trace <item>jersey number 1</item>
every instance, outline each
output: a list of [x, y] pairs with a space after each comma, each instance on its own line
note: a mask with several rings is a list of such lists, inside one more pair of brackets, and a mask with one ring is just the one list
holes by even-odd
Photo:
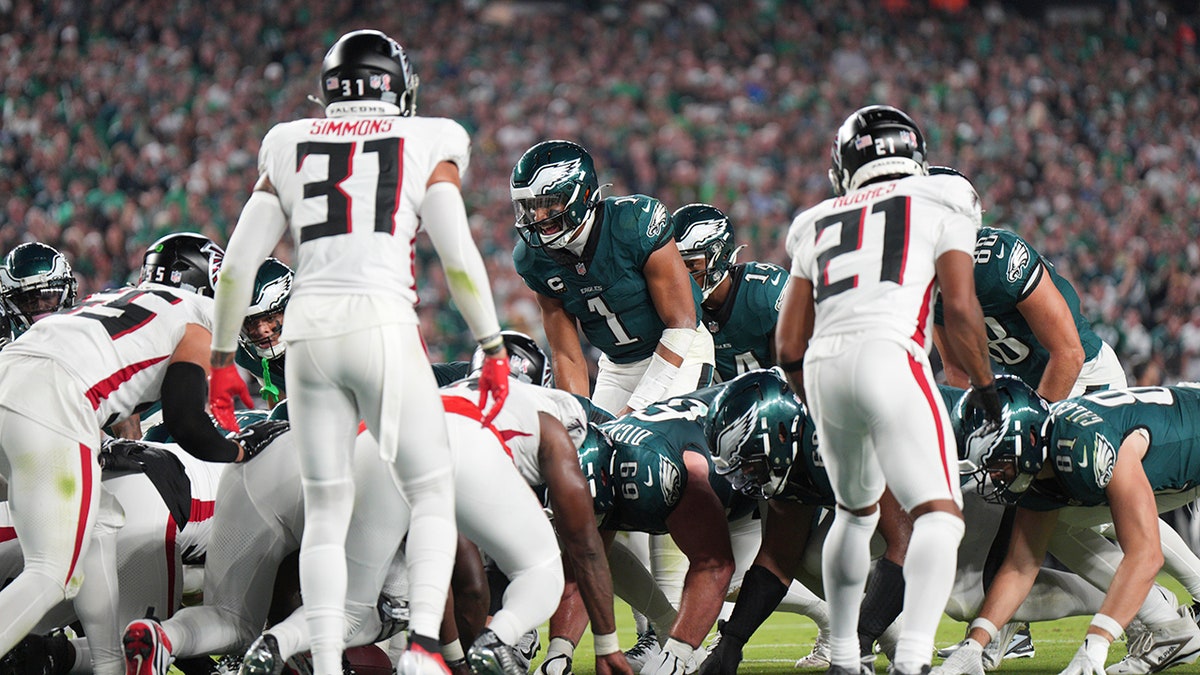
[[864, 224], [869, 215], [884, 214], [884, 223], [882, 233], [882, 256], [878, 281], [900, 283], [908, 244], [908, 227], [909, 197], [897, 196], [879, 202], [870, 207], [833, 214], [817, 221], [815, 225], [817, 239], [825, 229], [840, 224], [840, 240], [838, 244], [820, 253], [817, 257], [820, 276], [816, 284], [816, 301], [820, 302], [857, 286], [859, 277], [858, 272], [834, 281], [830, 280], [829, 267], [834, 258], [863, 248]]
[[[369, 172], [360, 167], [356, 171], [354, 163], [358, 143], [303, 142], [297, 145], [297, 162], [296, 171], [300, 171], [306, 158], [312, 155], [324, 155], [328, 157], [328, 169], [326, 179], [303, 184], [303, 199], [325, 196], [327, 208], [326, 221], [300, 227], [300, 243], [318, 238], [352, 232], [352, 195], [342, 188], [345, 182], [361, 183], [360, 178], [370, 179]], [[383, 138], [362, 142], [362, 154], [373, 153], [377, 155], [374, 191], [374, 232], [392, 233], [403, 173], [403, 138]], [[366, 194], [361, 196], [370, 199], [373, 195]]]

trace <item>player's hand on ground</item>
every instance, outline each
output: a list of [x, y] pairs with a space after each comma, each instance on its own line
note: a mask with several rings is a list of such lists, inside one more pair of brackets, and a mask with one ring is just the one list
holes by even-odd
[[1089, 636], [1080, 647], [1068, 665], [1059, 675], [1105, 675], [1105, 669], [1104, 662], [1107, 656], [1107, 644], [1102, 644], [1100, 638]]
[[290, 428], [290, 422], [286, 420], [277, 420], [269, 419], [255, 422], [247, 425], [247, 427], [232, 437], [242, 448], [243, 452], [242, 462], [248, 461], [258, 454], [275, 439]]
[[[548, 653], [546, 658], [535, 671], [536, 675], [573, 675], [572, 666], [572, 658], [566, 654], [560, 653]], [[600, 658], [597, 658], [597, 674], [600, 675], [599, 666]]]
[[699, 675], [736, 675], [738, 667], [743, 656], [741, 641], [728, 635], [722, 634], [721, 639], [699, 667]]
[[[482, 422], [485, 425], [489, 424], [501, 410], [508, 394], [509, 384], [509, 365], [507, 352], [503, 349], [496, 354], [485, 356], [478, 382], [480, 394], [478, 406], [484, 414]], [[490, 408], [485, 407], [489, 397], [493, 400]]]
[[245, 407], [253, 408], [253, 401], [244, 380], [238, 371], [236, 365], [230, 365], [212, 369], [209, 384], [209, 401], [212, 414], [221, 426], [227, 430], [236, 432], [241, 430], [234, 415], [234, 396], [238, 397]]
[[932, 669], [931, 675], [985, 675], [983, 663], [983, 647], [975, 639], [965, 639], [949, 658], [942, 664]]
[[[618, 651], [613, 653], [596, 657], [596, 671], [597, 675], [634, 675], [634, 672], [623, 652]], [[567, 675], [570, 675], [569, 670]]]
[[687, 657], [677, 653], [673, 647], [678, 642], [674, 639], [669, 639], [661, 652], [648, 660], [641, 669], [640, 675], [685, 675], [687, 663]]

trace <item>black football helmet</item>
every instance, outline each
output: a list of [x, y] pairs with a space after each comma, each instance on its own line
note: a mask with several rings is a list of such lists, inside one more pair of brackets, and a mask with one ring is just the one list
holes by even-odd
[[320, 82], [322, 97], [328, 113], [334, 104], [361, 102], [380, 102], [396, 108], [395, 112], [384, 112], [406, 116], [415, 115], [419, 79], [413, 70], [404, 50], [398, 42], [378, 30], [356, 30], [342, 36], [331, 46], [323, 60]]
[[37, 320], [51, 313], [74, 306], [77, 298], [77, 282], [70, 265], [62, 254], [52, 247], [38, 242], [28, 242], [19, 245], [6, 256], [0, 268], [0, 297], [3, 303], [4, 314], [8, 315], [14, 335], [22, 333]]
[[685, 263], [696, 258], [704, 258], [704, 269], [690, 272], [700, 289], [705, 300], [727, 275], [735, 262], [737, 253], [742, 247], [733, 247], [732, 227], [726, 215], [716, 207], [701, 203], [684, 205], [672, 214], [676, 244]]
[[[501, 332], [509, 360], [510, 376], [520, 381], [545, 387], [550, 387], [554, 384], [549, 361], [545, 353], [531, 337], [521, 332], [507, 330]], [[471, 359], [469, 376], [478, 376], [482, 370], [485, 353], [481, 347], [476, 347]]]
[[1045, 425], [1049, 417], [1049, 405], [1040, 395], [1020, 378], [1006, 374], [995, 375], [996, 390], [1003, 407], [1002, 425], [992, 434], [975, 433], [985, 426], [984, 412], [980, 408], [967, 409], [970, 390], [961, 397], [950, 414], [960, 454], [959, 467], [960, 475], [978, 477], [978, 490], [987, 502], [1014, 504], [1029, 487], [1034, 477], [1041, 469], [1047, 457]]
[[875, 105], [861, 108], [850, 115], [839, 128], [831, 150], [832, 167], [829, 176], [835, 193], [840, 196], [878, 179], [885, 178], [928, 174], [925, 143], [922, 132], [909, 115], [894, 107], [883, 105]]
[[224, 254], [223, 249], [205, 236], [195, 233], [175, 233], [163, 237], [149, 246], [144, 256], [139, 283], [151, 282], [176, 287], [209, 297], [214, 297], [216, 280]]
[[[510, 192], [516, 214], [516, 226], [519, 234], [530, 248], [563, 248], [572, 238], [572, 233], [591, 222], [594, 216], [594, 210], [600, 199], [600, 189], [593, 161], [586, 149], [576, 143], [563, 140], [551, 140], [536, 144], [524, 153], [513, 168], [510, 183]], [[549, 215], [538, 220], [535, 212], [549, 208]]]

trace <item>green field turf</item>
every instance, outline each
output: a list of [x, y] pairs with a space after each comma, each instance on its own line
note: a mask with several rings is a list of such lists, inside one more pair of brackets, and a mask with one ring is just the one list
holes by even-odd
[[[810, 619], [796, 615], [775, 613], [760, 629], [746, 646], [739, 675], [779, 675], [791, 673], [822, 673], [822, 670], [796, 670], [792, 665], [810, 652], [816, 636], [816, 627]], [[1066, 666], [1081, 643], [1091, 617], [1075, 617], [1052, 622], [1034, 623], [1031, 628], [1036, 654], [1033, 658], [1006, 661], [998, 673], [1033, 673], [1055, 675]], [[576, 652], [573, 671], [577, 675], [594, 675], [595, 669], [590, 635], [586, 635]], [[966, 628], [965, 623], [943, 618], [936, 641], [938, 648], [953, 644], [962, 639]], [[618, 602], [617, 618], [622, 648], [629, 649], [635, 640], [632, 617], [627, 607]], [[1125, 644], [1121, 639], [1110, 648], [1109, 665], [1125, 656]], [[545, 625], [540, 631], [544, 649], [534, 661], [535, 666], [543, 659], [548, 639]], [[1200, 667], [1194, 664], [1169, 671], [1173, 673], [1200, 672]], [[877, 673], [886, 673], [888, 661], [880, 654], [876, 666]], [[942, 660], [935, 657], [935, 665]]]

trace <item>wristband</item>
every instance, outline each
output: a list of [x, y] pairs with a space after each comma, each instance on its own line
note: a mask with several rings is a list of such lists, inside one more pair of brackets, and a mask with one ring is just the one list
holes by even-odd
[[777, 364], [781, 369], [788, 373], [800, 371], [803, 368], [804, 358], [794, 360]]
[[460, 641], [456, 639], [450, 643], [441, 645], [440, 651], [443, 658], [446, 662], [459, 661], [465, 659], [465, 655]]
[[491, 355], [497, 354], [504, 344], [502, 333], [497, 332], [480, 339], [477, 342], [486, 354]]
[[620, 651], [619, 640], [616, 632], [605, 634], [593, 634], [594, 646], [594, 652], [596, 656], [603, 656]]
[[1108, 642], [1118, 639], [1123, 634], [1124, 630], [1122, 626], [1114, 619], [1102, 613], [1096, 613], [1090, 622], [1090, 626], [1107, 632], [1111, 637]]
[[968, 629], [968, 635], [974, 628], [980, 628], [986, 632], [990, 641], [995, 639], [998, 633], [998, 629], [993, 622], [983, 617], [978, 617], [972, 621]]

